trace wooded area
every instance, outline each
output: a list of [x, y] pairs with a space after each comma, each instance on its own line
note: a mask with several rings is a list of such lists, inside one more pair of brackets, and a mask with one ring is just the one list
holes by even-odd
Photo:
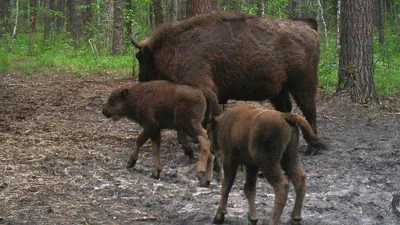
[[[154, 28], [163, 23], [180, 21], [198, 14], [221, 10], [225, 11], [242, 12], [247, 14], [275, 18], [313, 17], [318, 20], [322, 46], [320, 74], [332, 73], [332, 68], [335, 67], [337, 90], [349, 89], [356, 96], [354, 100], [364, 102], [371, 100], [379, 103], [374, 84], [374, 66], [382, 66], [382, 70], [395, 72], [399, 69], [392, 69], [399, 54], [395, 54], [400, 49], [400, 0], [393, 0], [363, 1], [359, 7], [355, 1], [326, 0], [203, 0], [71, 0], [1, 0], [0, 37], [7, 46], [8, 52], [17, 51], [14, 49], [15, 41], [24, 35], [28, 37], [27, 55], [33, 56], [39, 52], [34, 50], [36, 45], [50, 48], [60, 43], [71, 45], [75, 50], [90, 45], [91, 52], [94, 57], [98, 57], [99, 51], [115, 55], [133, 55], [129, 43], [129, 36], [134, 31], [140, 31], [140, 38], [144, 39]], [[374, 48], [379, 49], [379, 60], [374, 58]], [[332, 77], [326, 79], [325, 85], [329, 86], [332, 82]]]

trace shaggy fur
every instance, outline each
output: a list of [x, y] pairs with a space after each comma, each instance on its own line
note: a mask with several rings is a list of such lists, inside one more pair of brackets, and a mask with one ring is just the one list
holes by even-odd
[[[154, 154], [155, 162], [152, 177], [158, 179], [161, 171], [161, 165], [159, 152], [160, 146], [160, 139], [161, 129], [168, 128], [177, 130], [179, 141], [183, 146], [185, 150], [185, 154], [193, 159], [193, 153], [187, 136], [199, 142], [201, 151], [197, 171], [201, 186], [208, 186], [212, 178], [212, 163], [209, 163], [214, 160], [214, 156], [210, 153], [210, 145], [206, 130], [204, 130], [201, 123], [204, 121], [207, 104], [206, 99], [202, 91], [189, 86], [177, 85], [167, 81], [154, 81], [135, 85], [129, 88], [123, 88], [113, 91], [104, 107], [102, 112], [106, 117], [115, 120], [125, 117], [140, 124], [144, 130], [138, 135], [135, 147], [131, 153], [127, 167], [134, 167], [138, 158], [139, 151], [142, 145], [150, 138], [152, 142], [152, 149]], [[219, 108], [217, 102], [210, 106], [214, 117], [219, 114]], [[208, 164], [210, 168], [206, 168]]]
[[156, 29], [150, 37], [141, 43], [133, 42], [140, 50], [136, 56], [140, 63], [139, 82], [162, 79], [171, 81], [175, 83], [198, 87], [204, 90], [210, 90], [215, 93], [219, 103], [225, 103], [228, 99], [261, 101], [269, 98], [277, 110], [285, 112], [290, 112], [292, 108], [290, 93], [292, 95], [315, 132], [316, 132], [316, 113], [315, 98], [317, 86], [317, 70], [320, 53], [319, 47], [320, 43], [315, 20], [309, 19], [300, 19], [296, 20], [284, 19], [275, 20], [241, 14], [224, 12], [220, 12], [196, 16], [180, 23], [166, 24]]
[[289, 182], [283, 173], [283, 170], [292, 182], [295, 188], [296, 196], [295, 205], [292, 214], [291, 223], [299, 223], [301, 220], [301, 210], [306, 190], [306, 174], [299, 162], [298, 146], [299, 138], [298, 126], [299, 126], [306, 141], [312, 146], [318, 148], [324, 148], [325, 146], [317, 136], [313, 133], [312, 129], [306, 120], [300, 116], [289, 113], [283, 113], [278, 111], [261, 109], [248, 105], [239, 105], [228, 110], [215, 119], [210, 125], [208, 133], [211, 141], [213, 151], [220, 151], [213, 153], [221, 155], [223, 164], [224, 175], [221, 197], [217, 213], [214, 219], [214, 223], [223, 223], [225, 218], [228, 196], [234, 181], [237, 169], [239, 165], [245, 165], [246, 169], [246, 182], [244, 188], [244, 193], [248, 200], [249, 208], [248, 218], [250, 224], [257, 224], [257, 215], [255, 203], [257, 174], [260, 169], [269, 183], [273, 186], [275, 194], [275, 201], [272, 215], [270, 219], [270, 224], [278, 224], [284, 207], [286, 203], [289, 186]]

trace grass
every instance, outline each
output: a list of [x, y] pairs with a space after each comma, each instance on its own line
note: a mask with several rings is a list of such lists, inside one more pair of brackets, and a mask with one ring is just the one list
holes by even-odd
[[42, 37], [39, 33], [32, 36], [32, 40], [30, 40], [29, 35], [20, 34], [15, 42], [13, 50], [11, 53], [8, 52], [9, 40], [5, 39], [0, 39], [0, 43], [2, 47], [0, 59], [0, 71], [18, 71], [29, 75], [35, 72], [41, 72], [52, 71], [52, 73], [72, 73], [79, 77], [91, 74], [107, 74], [111, 73], [123, 76], [131, 76], [133, 56], [128, 47], [127, 53], [121, 56], [117, 56], [111, 55], [107, 49], [99, 49], [99, 55], [97, 58], [93, 57], [91, 48], [89, 44], [82, 45], [79, 49], [72, 48], [72, 41], [67, 39], [65, 40], [59, 39], [53, 44], [46, 47], [41, 43]]
[[[29, 75], [38, 72], [48, 75], [52, 73], [71, 73], [78, 77], [94, 74], [112, 74], [127, 77], [131, 76], [133, 61], [137, 70], [138, 62], [133, 59], [132, 46], [126, 45], [126, 54], [119, 56], [111, 55], [108, 49], [101, 49], [100, 42], [96, 45], [99, 50], [99, 54], [98, 58], [94, 58], [92, 54], [92, 50], [89, 44], [84, 44], [78, 49], [72, 48], [72, 40], [64, 37], [58, 37], [52, 45], [45, 47], [42, 42], [42, 34], [34, 34], [31, 39], [28, 34], [20, 34], [16, 40], [14, 46], [12, 53], [8, 53], [8, 49], [10, 41], [6, 38], [0, 39], [0, 43], [2, 47], [0, 51], [0, 71], [17, 71]], [[388, 96], [400, 94], [400, 45], [396, 41], [398, 37], [387, 35], [387, 46], [382, 46], [376, 42], [374, 55], [375, 69], [375, 82], [377, 90], [381, 96]], [[338, 58], [335, 35], [329, 35], [329, 47], [326, 46], [324, 41], [321, 42], [321, 57], [319, 67], [319, 80], [320, 85], [325, 92], [334, 92], [338, 82]]]

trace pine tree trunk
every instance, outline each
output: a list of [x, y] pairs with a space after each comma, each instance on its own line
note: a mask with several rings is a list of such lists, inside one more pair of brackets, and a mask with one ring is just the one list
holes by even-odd
[[186, 9], [186, 18], [189, 18], [199, 14], [210, 13], [212, 8], [212, 1], [210, 0], [187, 0]]
[[172, 22], [174, 22], [178, 21], [178, 0], [172, 0]]
[[1, 9], [0, 14], [0, 18], [5, 20], [1, 26], [0, 27], [0, 37], [1, 37], [6, 33], [9, 31], [10, 24], [9, 24], [7, 19], [5, 19], [10, 17], [10, 1], [8, 0], [0, 0]]
[[44, 12], [44, 18], [43, 16], [44, 26], [44, 33], [43, 31], [44, 37], [44, 45], [47, 45], [48, 41], [50, 38], [51, 20], [50, 13], [48, 9], [50, 9], [50, 0], [44, 0], [44, 7], [47, 8]]
[[161, 24], [163, 23], [163, 14], [162, 1], [160, 0], [153, 0], [153, 6], [155, 21], [155, 25], [156, 27]]
[[380, 0], [376, 3], [378, 3], [378, 8], [377, 12], [378, 16], [378, 28], [379, 38], [379, 42], [382, 46], [384, 43], [384, 24], [385, 16], [384, 5], [384, 1], [382, 0]]
[[366, 0], [362, 1], [345, 1], [341, 2], [341, 26], [339, 64], [339, 81], [337, 90], [350, 90], [351, 96], [353, 101], [366, 103], [367, 102], [379, 103], [379, 99], [375, 88], [374, 79], [373, 46], [373, 11], [374, 5], [373, 0]]
[[30, 26], [31, 32], [35, 32], [36, 31], [37, 11], [37, 2], [38, 4], [37, 0], [30, 0]]
[[115, 55], [123, 55], [124, 51], [124, 23], [125, 25], [124, 18], [124, 10], [125, 0], [114, 0], [114, 5], [113, 32], [112, 53]]
[[14, 25], [11, 38], [11, 42], [9, 50], [9, 52], [11, 52], [13, 47], [14, 42], [16, 38], [17, 27], [18, 25], [19, 9], [19, 0], [16, 0], [15, 6], [16, 14], [14, 22]]
[[64, 21], [65, 23], [63, 16], [65, 16], [65, 0], [58, 0], [57, 3], [57, 10], [61, 15], [62, 16], [57, 16], [56, 23], [56, 31], [58, 34], [61, 33], [64, 27]]

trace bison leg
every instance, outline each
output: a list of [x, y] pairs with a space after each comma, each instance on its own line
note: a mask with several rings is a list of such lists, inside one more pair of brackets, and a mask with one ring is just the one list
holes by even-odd
[[193, 159], [194, 157], [193, 148], [194, 148], [191, 142], [192, 141], [188, 139], [190, 138], [183, 132], [184, 131], [178, 130], [177, 134], [178, 136], [178, 140], [180, 144], [181, 144], [184, 149], [185, 155], [186, 155], [190, 158], [188, 159]]
[[212, 181], [213, 177], [213, 170], [215, 157], [214, 154], [210, 153], [209, 156], [207, 163], [206, 178], [207, 181], [210, 182]]
[[244, 187], [244, 192], [246, 197], [248, 201], [249, 209], [248, 216], [249, 224], [256, 225], [258, 220], [257, 218], [257, 214], [255, 201], [256, 193], [256, 185], [258, 169], [257, 167], [246, 166], [246, 181]]
[[297, 127], [292, 127], [292, 136], [291, 141], [283, 155], [282, 162], [282, 167], [292, 182], [294, 186], [296, 194], [295, 206], [292, 212], [291, 219], [291, 224], [300, 224], [301, 220], [301, 211], [307, 187], [306, 186], [306, 173], [302, 167], [301, 168], [300, 161], [298, 155], [298, 151], [299, 133]]
[[316, 104], [315, 102], [316, 88], [310, 88], [306, 90], [296, 90], [292, 92], [293, 97], [295, 100], [297, 104], [303, 113], [304, 116], [310, 125], [313, 129], [314, 133], [317, 134], [316, 123]]
[[147, 131], [146, 133], [146, 130], [143, 130], [137, 137], [135, 147], [131, 152], [130, 155], [130, 157], [127, 164], [127, 168], [131, 168], [134, 167], [137, 161], [139, 152], [142, 145], [149, 139], [149, 135]]
[[224, 222], [225, 218], [226, 211], [228, 198], [230, 192], [235, 179], [238, 165], [230, 162], [223, 162], [223, 166], [225, 174], [222, 185], [221, 193], [221, 197], [216, 215], [213, 222], [215, 224], [221, 224]]
[[285, 90], [281, 94], [276, 97], [271, 99], [271, 103], [272, 103], [276, 110], [283, 112], [291, 112], [292, 108], [292, 105], [290, 97], [289, 92]]
[[152, 175], [151, 177], [155, 179], [159, 179], [162, 168], [160, 158], [160, 149], [161, 135], [161, 131], [157, 131], [156, 133], [155, 131], [151, 137], [152, 143], [152, 149], [154, 156], [154, 166], [153, 170]]

